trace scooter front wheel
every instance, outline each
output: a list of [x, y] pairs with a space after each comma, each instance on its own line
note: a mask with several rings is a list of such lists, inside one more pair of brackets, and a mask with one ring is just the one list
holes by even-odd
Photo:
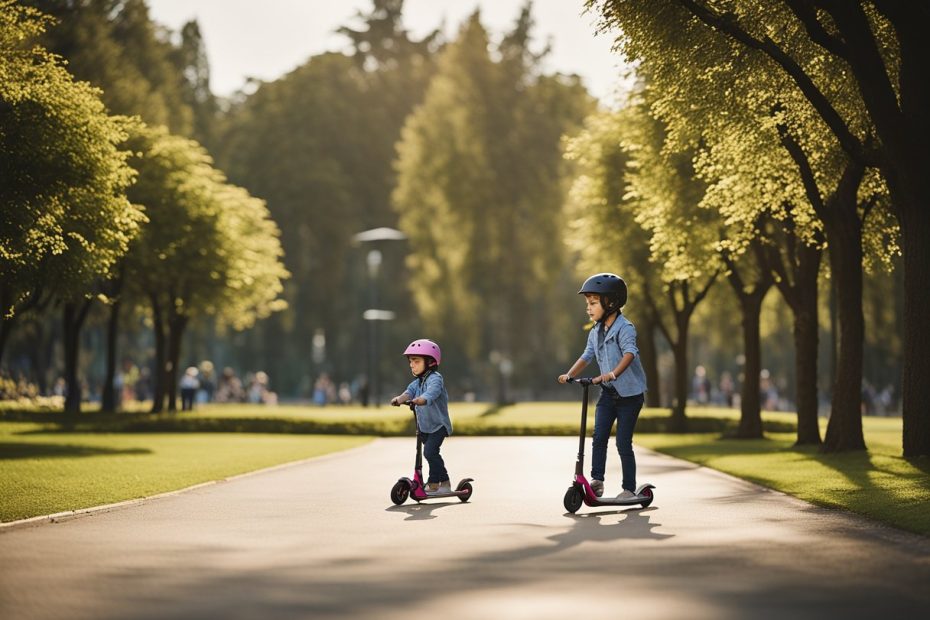
[[404, 481], [398, 481], [393, 487], [391, 491], [391, 500], [396, 505], [401, 505], [406, 501], [409, 495], [409, 485]]
[[653, 502], [654, 496], [653, 492], [651, 488], [647, 486], [639, 493], [646, 499], [642, 502], [640, 504], [642, 508], [646, 508]]
[[582, 492], [578, 487], [574, 485], [568, 489], [564, 497], [563, 503], [566, 510], [571, 513], [575, 513], [581, 506], [583, 502], [583, 496]]
[[459, 500], [464, 503], [468, 501], [471, 497], [473, 492], [473, 488], [470, 482], [466, 482], [463, 484], [461, 484], [458, 491], [464, 492], [458, 496]]

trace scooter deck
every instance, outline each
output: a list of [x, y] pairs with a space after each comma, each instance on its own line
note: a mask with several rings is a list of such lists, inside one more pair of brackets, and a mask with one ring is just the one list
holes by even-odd
[[592, 499], [585, 497], [585, 503], [591, 506], [616, 506], [639, 505], [648, 498], [642, 495], [634, 495], [636, 496], [621, 499], [615, 498], [603, 498], [603, 497]]
[[465, 491], [451, 491], [453, 492], [433, 493], [427, 493], [422, 497], [418, 497], [411, 494], [410, 497], [416, 501], [423, 501], [431, 499], [435, 499], [451, 497], [458, 497], [469, 494]]

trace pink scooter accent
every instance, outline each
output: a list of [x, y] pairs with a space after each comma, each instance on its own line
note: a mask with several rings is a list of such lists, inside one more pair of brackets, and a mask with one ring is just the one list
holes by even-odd
[[402, 505], [408, 497], [418, 502], [429, 499], [434, 499], [450, 497], [456, 497], [463, 503], [468, 501], [473, 493], [472, 478], [461, 479], [454, 491], [439, 493], [427, 493], [422, 479], [422, 444], [420, 432], [416, 420], [415, 405], [408, 401], [408, 405], [413, 413], [415, 423], [417, 444], [415, 466], [413, 478], [401, 477], [391, 489], [391, 500], [396, 505]]
[[579, 449], [577, 457], [573, 482], [564, 496], [563, 504], [568, 512], [575, 513], [583, 503], [589, 506], [620, 506], [641, 505], [644, 509], [651, 504], [654, 498], [652, 489], [656, 488], [651, 484], [643, 484], [638, 487], [633, 497], [625, 498], [597, 497], [583, 473], [584, 465], [584, 444], [585, 440], [588, 398], [589, 387], [594, 382], [589, 378], [581, 378], [579, 379], [569, 379], [569, 383], [577, 383], [583, 386], [583, 400], [579, 439]]

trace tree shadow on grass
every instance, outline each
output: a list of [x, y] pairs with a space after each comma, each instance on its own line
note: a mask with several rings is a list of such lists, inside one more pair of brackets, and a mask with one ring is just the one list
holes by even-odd
[[152, 450], [140, 448], [117, 449], [91, 446], [67, 444], [27, 443], [0, 442], [0, 461], [8, 460], [62, 458], [123, 455], [136, 455], [151, 454]]

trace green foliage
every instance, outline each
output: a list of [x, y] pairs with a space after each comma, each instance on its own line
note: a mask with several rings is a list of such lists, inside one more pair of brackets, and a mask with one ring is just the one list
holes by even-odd
[[41, 39], [44, 46], [67, 61], [67, 68], [77, 79], [89, 82], [103, 91], [101, 97], [112, 114], [139, 115], [149, 124], [166, 126], [174, 133], [190, 135], [193, 128], [193, 113], [188, 101], [189, 84], [183, 72], [187, 67], [181, 63], [185, 60], [163, 30], [150, 19], [145, 0], [21, 0], [54, 18], [54, 22]]
[[562, 206], [566, 194], [560, 150], [560, 136], [576, 129], [592, 105], [580, 83], [557, 76], [541, 76], [530, 46], [531, 19], [527, 9], [521, 14], [514, 29], [497, 48], [498, 61], [489, 53], [489, 38], [476, 13], [463, 26], [456, 41], [446, 46], [438, 60], [438, 69], [423, 102], [408, 119], [398, 149], [398, 185], [392, 200], [400, 216], [400, 227], [410, 236], [412, 253], [408, 260], [413, 275], [411, 291], [428, 328], [478, 360], [494, 350], [513, 360], [519, 376], [539, 377], [548, 359], [568, 334], [566, 319], [558, 310], [574, 282], [564, 283], [566, 257], [562, 252]]
[[228, 184], [223, 174], [212, 166], [212, 161], [203, 148], [193, 141], [168, 134], [165, 129], [154, 129], [139, 125], [134, 130], [130, 145], [135, 153], [130, 163], [138, 172], [138, 180], [128, 193], [132, 201], [145, 207], [150, 221], [132, 247], [127, 262], [127, 284], [138, 296], [155, 300], [178, 316], [193, 318], [209, 315], [240, 329], [284, 306], [279, 298], [287, 273], [280, 261], [282, 253], [276, 225], [270, 220], [263, 202], [250, 196], [245, 190]]
[[4, 179], [0, 192], [0, 295], [3, 315], [10, 317], [27, 300], [51, 291], [63, 300], [88, 293], [93, 280], [107, 274], [122, 255], [144, 219], [140, 209], [128, 203], [123, 193], [133, 177], [120, 144], [127, 138], [127, 120], [106, 115], [99, 92], [83, 82], [75, 82], [47, 51], [32, 42], [48, 22], [35, 11], [6, 0], [0, 3], [0, 160]]
[[[274, 220], [280, 224], [287, 268], [293, 275], [284, 293], [290, 309], [255, 330], [252, 341], [242, 353], [250, 365], [266, 369], [282, 389], [295, 393], [299, 384], [320, 372], [319, 364], [343, 377], [361, 372], [357, 352], [365, 337], [359, 311], [374, 297], [363, 269], [364, 251], [352, 245], [353, 234], [380, 226], [396, 227], [396, 215], [390, 211], [390, 194], [395, 183], [394, 148], [404, 119], [420, 99], [433, 68], [434, 35], [419, 41], [410, 38], [400, 21], [400, 2], [377, 2], [370, 14], [358, 16], [359, 26], [343, 29], [355, 48], [353, 55], [327, 54], [316, 56], [278, 81], [260, 85], [255, 92], [234, 106], [225, 120], [217, 159], [233, 180], [266, 201]], [[326, 337], [326, 360], [314, 362], [302, 348], [289, 345], [296, 342], [309, 343], [318, 333]], [[410, 308], [398, 287], [383, 287], [378, 295], [380, 306], [393, 309]], [[386, 250], [383, 271], [387, 277], [400, 277], [399, 246], [396, 257]], [[401, 310], [396, 334], [411, 331], [414, 319], [405, 320]]]

